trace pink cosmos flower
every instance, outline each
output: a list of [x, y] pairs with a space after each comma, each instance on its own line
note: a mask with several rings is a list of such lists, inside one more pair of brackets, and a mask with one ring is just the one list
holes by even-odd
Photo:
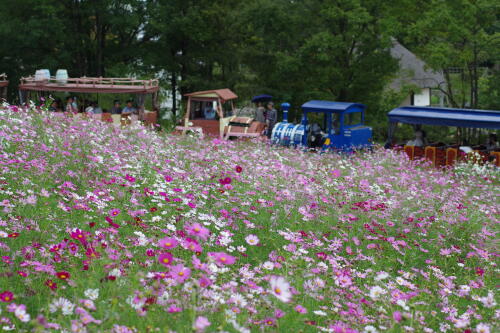
[[272, 276], [269, 281], [270, 285], [270, 293], [277, 297], [280, 300], [286, 303], [290, 301], [292, 297], [292, 293], [291, 292], [289, 283], [282, 277], [280, 276]]
[[186, 228], [187, 234], [192, 236], [196, 236], [200, 238], [200, 239], [207, 240], [210, 233], [210, 232], [207, 228], [203, 227], [200, 223], [194, 223], [194, 224]]
[[216, 262], [219, 266], [224, 265], [231, 265], [235, 263], [236, 259], [235, 257], [227, 254], [223, 252], [209, 252], [208, 255], [209, 256], [215, 259]]
[[170, 237], [166, 237], [166, 238], [161, 239], [158, 244], [161, 247], [167, 249], [171, 249], [175, 248], [178, 244], [178, 241], [174, 238]]
[[302, 314], [306, 314], [307, 313], [307, 309], [301, 305], [298, 305], [295, 307], [295, 311]]
[[165, 266], [169, 266], [172, 264], [173, 260], [173, 256], [171, 253], [167, 252], [165, 253], [161, 253], [158, 258], [159, 263]]
[[204, 288], [205, 288], [213, 284], [212, 280], [207, 277], [204, 275], [203, 275], [198, 279], [198, 283], [199, 287]]
[[398, 322], [400, 322], [402, 319], [402, 315], [400, 311], [397, 311], [393, 312], [393, 319]]
[[180, 264], [173, 266], [170, 271], [170, 273], [172, 277], [175, 281], [179, 283], [183, 283], [185, 281], [189, 278], [191, 274], [191, 270], [181, 264]]
[[194, 325], [193, 326], [197, 331], [202, 332], [208, 327], [212, 324], [210, 322], [206, 317], [202, 316], [198, 316], [195, 321]]
[[250, 245], [258, 245], [260, 240], [259, 240], [258, 236], [252, 234], [245, 237], [245, 241]]
[[116, 208], [114, 209], [113, 209], [109, 211], [109, 215], [114, 217], [115, 216], [119, 215], [121, 211], [119, 211], [121, 210]]
[[235, 168], [235, 170], [237, 173], [241, 173], [243, 170], [241, 166], [237, 165]]
[[200, 253], [204, 250], [202, 248], [196, 240], [188, 238], [186, 238], [183, 242], [182, 246], [184, 247], [184, 248], [196, 253]]
[[168, 310], [168, 313], [177, 313], [182, 311], [182, 309], [181, 308], [174, 305], [172, 305], [168, 308], [167, 312]]

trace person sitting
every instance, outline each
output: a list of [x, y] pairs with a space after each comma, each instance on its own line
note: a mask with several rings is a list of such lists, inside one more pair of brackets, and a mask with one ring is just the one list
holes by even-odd
[[133, 106], [133, 102], [132, 100], [128, 100], [126, 101], [126, 105], [122, 110], [122, 114], [127, 115], [135, 114], [137, 113], [137, 109]]
[[423, 131], [421, 130], [416, 130], [415, 133], [415, 139], [413, 140], [408, 141], [406, 145], [410, 146], [423, 147], [425, 144], [425, 136]]
[[85, 113], [92, 113], [93, 111], [93, 106], [91, 101], [86, 108], [84, 110]]
[[73, 97], [70, 96], [66, 98], [66, 105], [65, 112], [68, 112], [77, 113], [78, 111], [76, 104]]
[[103, 111], [97, 103], [97, 101], [93, 101], [91, 104], [92, 108], [92, 112], [95, 114], [102, 114], [103, 112]]
[[58, 106], [58, 102], [55, 100], [53, 100], [49, 108], [49, 111], [53, 112], [57, 112], [59, 108]]
[[210, 120], [215, 119], [215, 115], [216, 115], [215, 111], [213, 107], [209, 105], [210, 106], [205, 107], [204, 110], [204, 118]]
[[111, 114], [120, 114], [122, 113], [121, 102], [119, 100], [115, 100], [114, 102], [114, 106], [111, 109]]
[[486, 144], [486, 148], [488, 151], [492, 151], [496, 149], [499, 145], [497, 139], [497, 137], [495, 133], [490, 133]]

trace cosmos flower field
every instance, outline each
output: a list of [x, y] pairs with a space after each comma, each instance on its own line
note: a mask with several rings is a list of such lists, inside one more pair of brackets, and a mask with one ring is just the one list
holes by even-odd
[[121, 129], [105, 123], [7, 106], [0, 113], [0, 330], [19, 332], [424, 332], [498, 332], [500, 313], [497, 304], [498, 275], [496, 241], [499, 212], [499, 172], [493, 168], [463, 167], [459, 170], [446, 171], [429, 168], [424, 162], [411, 162], [401, 153], [381, 149], [349, 156], [311, 153], [254, 142], [226, 141], [173, 136], [138, 127]]

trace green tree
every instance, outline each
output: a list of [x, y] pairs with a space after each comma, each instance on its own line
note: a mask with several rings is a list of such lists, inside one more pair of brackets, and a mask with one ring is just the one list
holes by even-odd
[[[407, 41], [414, 45], [416, 50], [426, 61], [431, 68], [437, 70], [442, 70], [446, 79], [446, 85], [440, 88], [446, 95], [451, 106], [458, 107], [470, 106], [475, 109], [480, 104], [479, 87], [480, 77], [484, 74], [481, 70], [481, 65], [497, 56], [500, 50], [500, 33], [493, 28], [498, 22], [500, 15], [500, 6], [496, 0], [431, 0], [426, 8], [407, 28]], [[460, 74], [455, 75], [456, 68]]]
[[5, 0], [0, 7], [0, 52], [2, 59], [0, 70], [9, 74], [13, 89], [21, 76], [32, 74], [37, 68], [67, 68], [71, 76], [87, 76], [122, 75], [128, 73], [141, 57], [141, 46], [147, 43], [151, 37], [144, 32], [144, 25], [148, 20], [150, 8], [155, 1], [128, 0]]
[[397, 68], [397, 62], [392, 59], [389, 52], [390, 42], [385, 15], [387, 7], [383, 2], [362, 0], [349, 1], [345, 0], [332, 2], [315, 0], [293, 1], [279, 0], [275, 1], [262, 0], [250, 3], [246, 10], [247, 44], [251, 46], [246, 54], [245, 63], [255, 71], [256, 86], [267, 91], [273, 92], [279, 97], [289, 100], [296, 106], [310, 99], [324, 99], [342, 101], [357, 101], [369, 104], [377, 103], [381, 93], [391, 76]]

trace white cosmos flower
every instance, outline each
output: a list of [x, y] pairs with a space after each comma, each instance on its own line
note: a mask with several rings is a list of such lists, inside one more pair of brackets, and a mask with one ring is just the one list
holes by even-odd
[[263, 268], [268, 270], [272, 270], [274, 268], [274, 264], [272, 262], [268, 261], [267, 261], [263, 264]]
[[92, 300], [96, 300], [99, 296], [99, 289], [89, 289], [85, 290], [84, 294], [88, 299]]
[[386, 291], [382, 288], [379, 286], [375, 286], [370, 289], [370, 297], [375, 300], [379, 299], [380, 296], [386, 293]]
[[388, 276], [389, 278], [389, 274], [387, 272], [381, 271], [383, 272], [379, 272], [375, 278], [376, 281], [379, 281], [387, 278]]
[[317, 310], [312, 312], [315, 314], [321, 316], [326, 316], [327, 314], [327, 313], [321, 310]]
[[245, 241], [250, 245], [258, 245], [260, 240], [259, 240], [258, 236], [252, 234], [245, 237]]
[[25, 310], [20, 307], [17, 307], [14, 313], [17, 318], [21, 321], [23, 322], [27, 322], [30, 321], [30, 316]]
[[49, 306], [49, 311], [52, 313], [56, 312], [59, 308], [60, 309], [64, 316], [65, 315], [71, 315], [75, 306], [75, 305], [68, 300], [62, 297], [61, 298], [54, 300]]
[[287, 302], [291, 300], [292, 294], [290, 290], [290, 286], [289, 284], [283, 277], [279, 276], [274, 276], [270, 278], [270, 285], [271, 289], [270, 292], [283, 302]]

